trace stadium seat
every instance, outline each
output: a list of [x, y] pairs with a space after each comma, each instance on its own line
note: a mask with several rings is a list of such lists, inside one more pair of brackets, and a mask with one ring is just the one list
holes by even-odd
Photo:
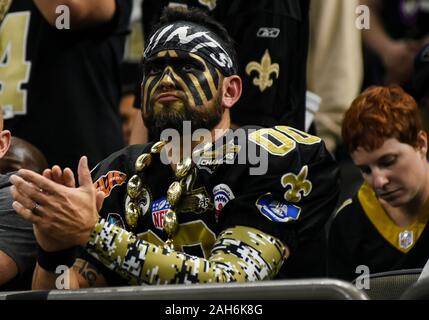
[[418, 281], [406, 290], [400, 298], [402, 300], [429, 300], [429, 278], [425, 278], [423, 279]]
[[422, 270], [421, 268], [419, 269], [409, 269], [392, 271], [372, 274], [370, 276], [369, 289], [363, 289], [370, 298], [374, 300], [394, 300], [399, 299], [404, 292], [417, 281], [417, 280]]

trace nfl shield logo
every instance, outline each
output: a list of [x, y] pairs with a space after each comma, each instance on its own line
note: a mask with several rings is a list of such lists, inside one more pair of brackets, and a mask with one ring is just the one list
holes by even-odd
[[399, 234], [399, 246], [404, 249], [408, 249], [409, 247], [413, 245], [413, 232], [411, 231], [406, 230], [400, 233]]
[[160, 230], [163, 230], [164, 215], [167, 213], [168, 209], [171, 209], [171, 206], [168, 201], [166, 197], [165, 196], [160, 199], [153, 202], [152, 207], [152, 220], [155, 227]]

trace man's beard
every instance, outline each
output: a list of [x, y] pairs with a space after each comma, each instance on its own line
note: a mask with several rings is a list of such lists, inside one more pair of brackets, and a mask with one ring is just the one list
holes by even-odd
[[181, 136], [184, 132], [184, 121], [190, 121], [192, 126], [190, 130], [194, 131], [198, 129], [204, 129], [211, 130], [221, 121], [223, 113], [223, 109], [221, 105], [221, 95], [219, 95], [214, 102], [214, 105], [208, 108], [204, 106], [199, 106], [193, 109], [191, 109], [186, 100], [184, 103], [183, 112], [178, 112], [173, 108], [165, 104], [162, 111], [155, 114], [152, 106], [143, 116], [144, 122], [148, 130], [149, 141], [159, 141], [162, 131], [166, 129], [174, 129], [178, 131]]

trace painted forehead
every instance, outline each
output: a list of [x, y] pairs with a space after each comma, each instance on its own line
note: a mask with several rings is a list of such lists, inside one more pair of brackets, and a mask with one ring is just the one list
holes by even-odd
[[218, 68], [225, 76], [236, 74], [236, 67], [233, 62], [231, 55], [227, 50], [221, 39], [217, 35], [205, 28], [199, 25], [181, 21], [164, 26], [157, 30], [151, 37], [145, 50], [144, 55], [145, 60], [149, 59], [161, 51], [170, 50], [182, 51], [195, 54], [201, 57]]
[[202, 57], [195, 54], [183, 51], [175, 50], [163, 50], [153, 55], [149, 58], [145, 60], [145, 65], [150, 65], [155, 64], [161, 66], [174, 65], [178, 64], [179, 65], [184, 63], [191, 62], [198, 64], [202, 68], [212, 68], [217, 69], [217, 67], [213, 65], [208, 61]]
[[[217, 93], [221, 78], [221, 74], [219, 70], [199, 56], [195, 54], [172, 50], [160, 51], [154, 56], [148, 59], [146, 63], [146, 74], [144, 80], [144, 107], [149, 99], [149, 97], [153, 95], [163, 77], [168, 76], [175, 85], [177, 89], [183, 90], [192, 104], [197, 105], [201, 105], [205, 104], [213, 98]], [[156, 71], [151, 73], [152, 68], [151, 65], [155, 66]], [[189, 62], [194, 62], [189, 66], [185, 66]]]

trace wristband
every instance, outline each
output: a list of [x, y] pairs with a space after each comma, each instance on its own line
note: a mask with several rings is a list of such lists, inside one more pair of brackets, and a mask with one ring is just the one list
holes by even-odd
[[58, 266], [64, 265], [70, 268], [74, 263], [76, 259], [78, 252], [78, 247], [75, 246], [70, 248], [58, 251], [52, 252], [48, 252], [44, 250], [38, 244], [38, 250], [37, 261], [40, 267], [46, 270], [51, 272], [55, 272]]

